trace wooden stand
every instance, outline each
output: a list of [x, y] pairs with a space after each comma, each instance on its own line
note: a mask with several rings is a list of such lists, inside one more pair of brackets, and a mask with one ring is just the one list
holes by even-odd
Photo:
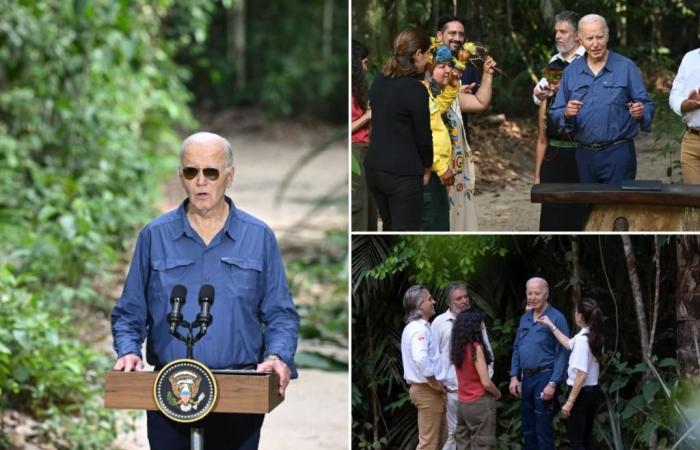
[[545, 183], [532, 186], [531, 192], [531, 203], [566, 203], [589, 204], [591, 209], [584, 231], [600, 232], [613, 231], [700, 231], [700, 185], [672, 184], [663, 184], [661, 190], [650, 191], [636, 190], [623, 190], [619, 185], [593, 184], [573, 184]]
[[[217, 371], [213, 371], [219, 390], [217, 402], [211, 412], [236, 413], [268, 413], [283, 401], [283, 397], [278, 393], [278, 375], [273, 373], [262, 373], [238, 371]], [[106, 408], [144, 410], [157, 410], [153, 395], [153, 384], [158, 372], [131, 372], [111, 371], [106, 374], [104, 403]]]

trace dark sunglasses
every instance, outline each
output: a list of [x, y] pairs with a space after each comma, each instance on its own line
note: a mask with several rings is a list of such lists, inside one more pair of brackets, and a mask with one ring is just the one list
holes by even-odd
[[[204, 176], [209, 180], [214, 181], [218, 179], [220, 175], [220, 170], [216, 168], [203, 168], [201, 170]], [[194, 179], [199, 173], [200, 169], [195, 167], [185, 167], [182, 169], [182, 173], [185, 179], [190, 180]]]

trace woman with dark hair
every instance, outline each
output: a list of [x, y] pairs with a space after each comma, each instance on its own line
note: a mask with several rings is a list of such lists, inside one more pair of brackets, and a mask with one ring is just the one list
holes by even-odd
[[383, 231], [420, 231], [423, 202], [423, 175], [426, 168], [431, 168], [433, 161], [433, 147], [430, 123], [429, 100], [428, 92], [420, 81], [427, 62], [430, 39], [424, 31], [414, 28], [401, 31], [394, 41], [393, 54], [384, 64], [382, 73], [375, 78], [369, 94], [372, 111], [371, 122], [372, 136], [364, 163], [367, 183], [375, 199], [383, 224]]
[[562, 346], [571, 351], [568, 366], [568, 379], [569, 393], [567, 401], [562, 407], [562, 416], [568, 417], [567, 428], [571, 450], [588, 450], [593, 449], [592, 431], [596, 410], [600, 395], [598, 381], [600, 364], [604, 362], [603, 349], [603, 315], [596, 301], [590, 298], [582, 298], [576, 306], [575, 319], [581, 331], [570, 339], [555, 326], [547, 316], [541, 316], [538, 321], [548, 326]]
[[[351, 107], [352, 127], [352, 142], [351, 147], [353, 158], [362, 166], [367, 152], [370, 139], [370, 128], [371, 110], [369, 104], [369, 94], [366, 76], [369, 51], [365, 45], [352, 39], [352, 103]], [[375, 200], [368, 189], [364, 174], [352, 171], [352, 230], [359, 231], [377, 231], [377, 212]]]
[[501, 398], [501, 393], [489, 377], [487, 367], [493, 360], [493, 356], [484, 344], [482, 331], [483, 323], [483, 314], [477, 309], [471, 308], [463, 311], [459, 314], [453, 326], [451, 342], [451, 351], [450, 358], [455, 367], [458, 383], [457, 427], [455, 433], [455, 439], [458, 449], [495, 449], [496, 445], [495, 429], [496, 425], [496, 418], [495, 401]]

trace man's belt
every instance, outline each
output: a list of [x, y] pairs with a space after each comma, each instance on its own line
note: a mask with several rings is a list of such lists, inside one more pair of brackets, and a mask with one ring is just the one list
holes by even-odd
[[552, 371], [554, 367], [550, 366], [547, 366], [549, 367], [543, 367], [531, 369], [524, 369], [522, 370], [523, 376], [532, 376], [543, 372]]
[[696, 135], [700, 135], [700, 129], [690, 128], [692, 127], [687, 127], [686, 130], [688, 133]]
[[[257, 364], [253, 363], [249, 363], [247, 364], [236, 364], [220, 369], [213, 369], [216, 370], [256, 370], [257, 368]], [[165, 366], [159, 364], [153, 367], [155, 371], [159, 371]]]
[[597, 151], [601, 151], [609, 147], [620, 144], [631, 141], [628, 139], [622, 139], [620, 140], [612, 141], [600, 143], [588, 144], [579, 144], [581, 148], [589, 150]]
[[573, 148], [577, 147], [577, 146], [576, 142], [571, 141], [567, 141], [551, 138], [548, 140], [549, 145], [562, 148]]

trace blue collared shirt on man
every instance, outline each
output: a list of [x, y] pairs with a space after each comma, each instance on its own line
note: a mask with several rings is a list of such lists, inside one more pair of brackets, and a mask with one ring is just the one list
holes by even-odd
[[208, 328], [206, 336], [194, 346], [193, 358], [213, 369], [227, 368], [259, 363], [266, 354], [276, 354], [289, 366], [293, 378], [298, 377], [294, 362], [300, 320], [289, 291], [283, 264], [275, 236], [267, 225], [235, 207], [231, 199], [226, 197], [230, 212], [223, 229], [206, 245], [190, 224], [186, 212], [187, 199], [177, 209], [163, 215], [147, 225], [139, 234], [134, 255], [121, 297], [112, 312], [112, 333], [118, 358], [130, 353], [141, 355], [141, 345], [147, 336], [147, 362], [159, 367], [173, 360], [186, 357], [186, 344], [171, 336], [166, 318], [171, 309], [169, 298], [174, 285], [181, 284], [187, 288], [187, 299], [182, 311], [184, 320], [193, 321], [199, 311], [198, 294], [202, 284], [211, 284], [215, 290], [215, 300], [211, 310], [213, 322]]
[[[565, 381], [569, 351], [562, 347], [548, 327], [540, 323], [535, 323], [533, 310], [526, 312], [521, 318], [515, 340], [512, 358], [510, 375], [520, 377], [523, 370], [541, 369], [551, 367], [553, 371], [550, 381], [560, 384]], [[567, 322], [562, 313], [549, 304], [544, 312], [558, 329], [567, 336], [569, 336], [569, 330]]]
[[[574, 138], [579, 144], [588, 145], [614, 142], [633, 138], [639, 134], [639, 129], [647, 132], [651, 131], [651, 125], [655, 110], [655, 105], [648, 95], [638, 68], [631, 60], [619, 54], [609, 50], [607, 60], [597, 76], [592, 73], [585, 56], [574, 60], [564, 71], [560, 86], [550, 112], [556, 123]], [[580, 100], [583, 104], [576, 116], [566, 119], [564, 113], [567, 103], [571, 100]], [[629, 115], [629, 102], [643, 102], [644, 112], [641, 122]]]

